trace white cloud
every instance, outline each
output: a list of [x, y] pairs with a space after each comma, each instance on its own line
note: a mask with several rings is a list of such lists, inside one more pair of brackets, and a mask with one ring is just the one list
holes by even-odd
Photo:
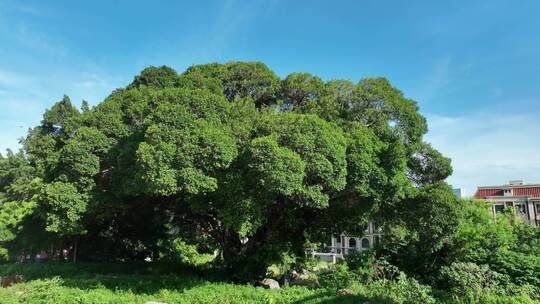
[[521, 114], [498, 112], [484, 112], [456, 117], [433, 115], [426, 115], [430, 129], [425, 139], [445, 155], [451, 158], [454, 170], [453, 174], [447, 181], [456, 187], [464, 187], [469, 195], [473, 194], [477, 186], [503, 184], [513, 179], [523, 179], [527, 182], [533, 183], [540, 183], [540, 142], [537, 137], [540, 132], [540, 124], [538, 120], [538, 113], [519, 113]]

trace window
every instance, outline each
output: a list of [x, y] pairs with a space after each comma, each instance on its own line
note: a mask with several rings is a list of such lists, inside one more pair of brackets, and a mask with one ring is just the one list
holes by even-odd
[[367, 238], [363, 238], [361, 242], [362, 249], [369, 249], [370, 246], [369, 241]]
[[537, 214], [540, 214], [540, 202], [538, 202], [534, 205], [536, 206], [536, 210]]
[[494, 206], [495, 212], [498, 213], [502, 213], [504, 210], [504, 205], [500, 204], [498, 204]]
[[515, 207], [517, 213], [521, 213], [525, 214], [526, 212], [525, 205], [523, 204], [516, 204]]
[[354, 238], [350, 238], [349, 241], [349, 248], [356, 248], [356, 239]]

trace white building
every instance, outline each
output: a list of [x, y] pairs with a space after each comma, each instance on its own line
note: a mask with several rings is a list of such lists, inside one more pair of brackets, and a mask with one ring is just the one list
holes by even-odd
[[320, 252], [313, 250], [309, 252], [314, 258], [318, 258], [322, 260], [335, 263], [337, 260], [342, 259], [344, 255], [354, 251], [361, 251], [373, 248], [379, 243], [381, 236], [381, 230], [374, 221], [369, 221], [362, 236], [356, 236], [350, 235], [345, 232], [337, 236], [331, 236], [330, 246], [327, 246]]
[[516, 180], [514, 181], [510, 181], [508, 184], [499, 186], [483, 186], [478, 188], [475, 194], [475, 198], [479, 199], [483, 199], [494, 203], [492, 210], [494, 215], [508, 208], [513, 208], [523, 221], [535, 225], [540, 226], [540, 184], [524, 184], [522, 180]]

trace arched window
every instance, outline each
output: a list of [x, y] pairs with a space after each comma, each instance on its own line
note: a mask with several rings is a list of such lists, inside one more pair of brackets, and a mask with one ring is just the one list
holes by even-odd
[[370, 246], [369, 241], [367, 238], [363, 238], [361, 242], [362, 249], [369, 249]]
[[356, 239], [354, 238], [350, 238], [349, 241], [349, 248], [356, 248]]

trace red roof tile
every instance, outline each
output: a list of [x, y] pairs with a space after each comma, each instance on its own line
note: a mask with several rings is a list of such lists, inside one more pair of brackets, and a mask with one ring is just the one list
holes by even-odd
[[475, 194], [475, 198], [479, 199], [483, 199], [487, 197], [488, 196], [503, 196], [503, 190], [501, 189], [478, 189]]
[[514, 188], [513, 193], [516, 196], [528, 196], [536, 198], [540, 198], [540, 187], [529, 187], [525, 188]]
[[[537, 186], [533, 187], [519, 187], [513, 188], [513, 196], [528, 196], [534, 198], [540, 198], [540, 187]], [[499, 188], [481, 188], [476, 191], [474, 197], [478, 199], [484, 199], [489, 196], [504, 196], [503, 189]]]

